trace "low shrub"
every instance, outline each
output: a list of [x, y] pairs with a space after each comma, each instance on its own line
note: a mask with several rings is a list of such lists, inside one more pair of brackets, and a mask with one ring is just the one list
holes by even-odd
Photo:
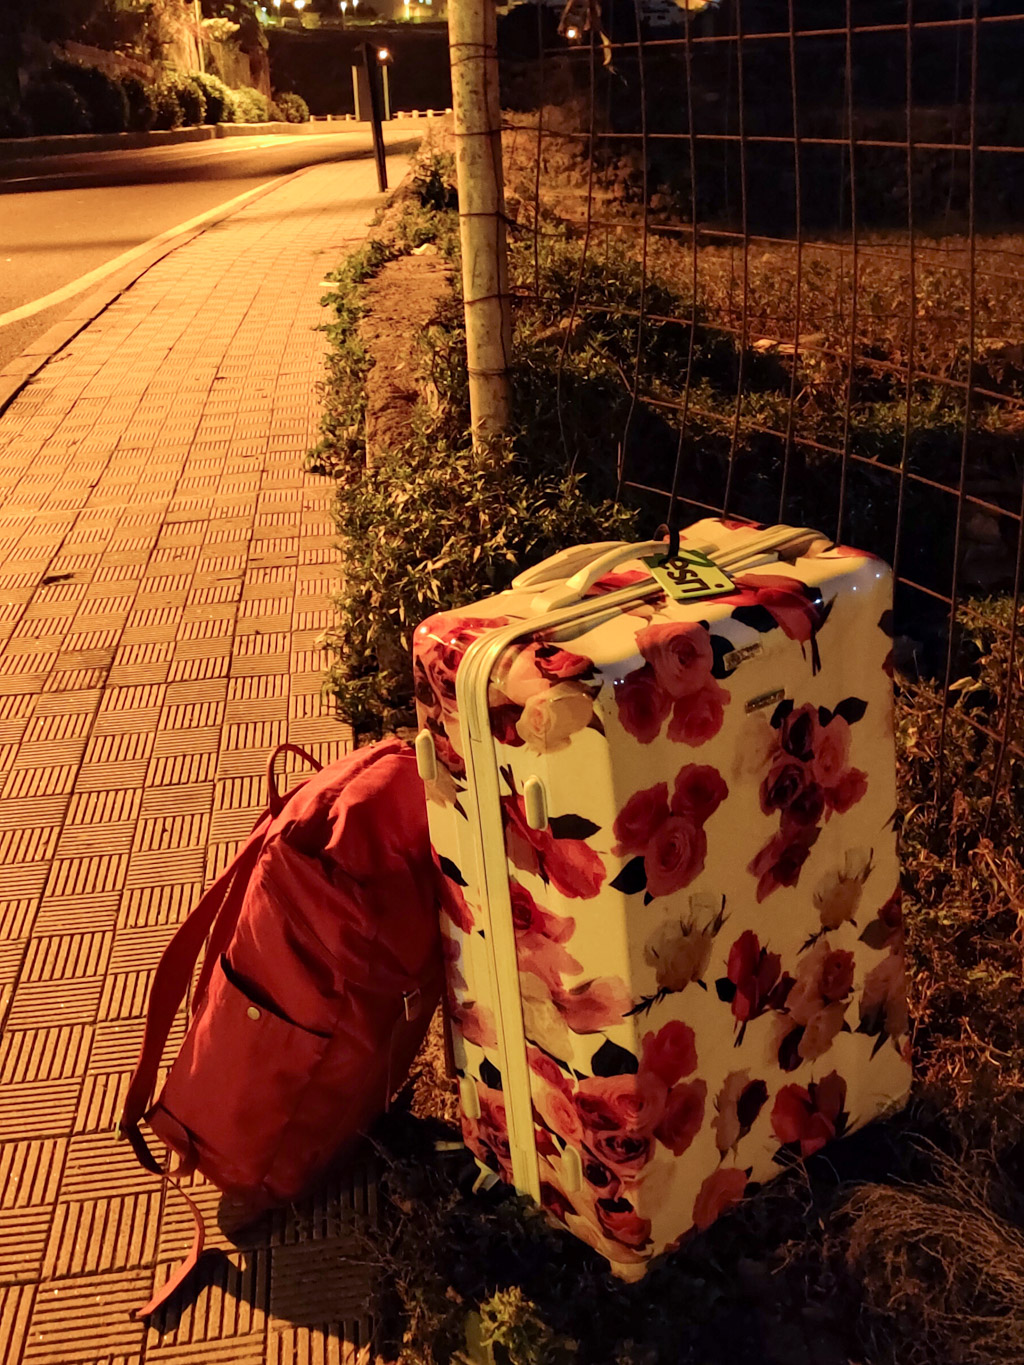
[[251, 87], [241, 87], [235, 91], [236, 121], [240, 123], [260, 123], [270, 121], [269, 101], [262, 93]]
[[153, 128], [157, 112], [156, 92], [154, 87], [144, 82], [137, 76], [130, 74], [121, 77], [121, 84], [128, 106], [128, 129], [132, 131], [148, 131]]
[[0, 138], [19, 138], [29, 136], [32, 130], [27, 117], [17, 104], [0, 101]]
[[33, 133], [38, 136], [81, 134], [92, 132], [93, 126], [89, 111], [83, 99], [68, 83], [50, 76], [44, 76], [32, 81], [25, 90], [22, 101], [22, 110]]
[[[412, 722], [411, 633], [427, 615], [505, 588], [522, 565], [538, 561], [568, 544], [630, 538], [635, 528], [634, 513], [603, 498], [590, 480], [574, 470], [559, 443], [535, 443], [525, 427], [486, 447], [475, 449], [470, 441], [463, 313], [455, 298], [421, 339], [424, 377], [428, 376], [435, 402], [422, 405], [407, 442], [365, 469], [362, 429], [364, 377], [372, 361], [358, 336], [362, 285], [388, 261], [433, 238], [450, 259], [457, 253], [455, 213], [437, 213], [414, 197], [388, 225], [388, 239], [373, 241], [342, 265], [331, 301], [337, 321], [328, 328], [333, 344], [323, 444], [312, 457], [314, 467], [327, 468], [345, 478], [335, 510], [346, 566], [344, 592], [338, 597], [340, 623], [329, 639], [337, 654], [330, 682], [353, 726], [370, 731]], [[433, 166], [424, 164], [424, 174], [431, 183]]]
[[177, 89], [174, 85], [165, 82], [155, 88], [154, 93], [155, 115], [152, 127], [157, 130], [173, 130], [181, 127], [184, 121], [184, 113]]
[[235, 122], [235, 103], [233, 91], [217, 76], [204, 73], [193, 74], [192, 80], [202, 91], [205, 97], [206, 105], [205, 122], [210, 125]]
[[275, 95], [275, 101], [283, 120], [290, 123], [304, 123], [309, 121], [310, 113], [306, 101], [298, 94], [291, 92], [283, 92]]
[[127, 129], [129, 122], [129, 106], [127, 97], [120, 81], [101, 69], [75, 62], [56, 62], [53, 67], [53, 74], [55, 78], [64, 82], [77, 92], [89, 112], [92, 131], [98, 133], [120, 133]]
[[173, 88], [182, 111], [182, 122], [188, 126], [201, 126], [206, 120], [206, 99], [203, 89], [194, 78], [188, 75], [172, 74], [166, 83]]

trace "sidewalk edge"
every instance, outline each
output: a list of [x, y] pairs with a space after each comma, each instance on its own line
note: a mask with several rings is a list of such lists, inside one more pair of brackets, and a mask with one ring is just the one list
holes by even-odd
[[143, 275], [161, 260], [200, 235], [215, 223], [226, 220], [279, 187], [283, 180], [302, 175], [316, 167], [301, 167], [289, 176], [277, 178], [253, 192], [244, 202], [215, 207], [200, 225], [161, 243], [105, 280], [101, 286], [76, 304], [69, 315], [48, 329], [0, 371], [0, 418], [4, 414], [19, 394], [46, 365]]

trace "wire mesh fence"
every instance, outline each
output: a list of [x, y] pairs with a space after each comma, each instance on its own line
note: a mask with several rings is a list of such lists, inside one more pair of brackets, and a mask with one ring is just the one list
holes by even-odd
[[[562, 366], [581, 332], [606, 345], [628, 398], [618, 417], [616, 489], [651, 521], [682, 525], [710, 513], [811, 526], [889, 560], [896, 573], [895, 654], [903, 686], [928, 685], [941, 697], [936, 780], [941, 786], [950, 710], [974, 737], [991, 799], [1014, 780], [1024, 741], [1016, 706], [1024, 658], [1019, 637], [1024, 515], [1024, 236], [1024, 105], [1020, 104], [1024, 10], [993, 0], [725, 0], [667, 14], [647, 11], [647, 0], [570, 0], [562, 11], [540, 3], [514, 10], [502, 39], [506, 161], [515, 231], [532, 235], [533, 275], [517, 291], [544, 302], [543, 254], [551, 242], [574, 241], [572, 307], [560, 326]], [[631, 290], [608, 287], [626, 262], [635, 273]]]

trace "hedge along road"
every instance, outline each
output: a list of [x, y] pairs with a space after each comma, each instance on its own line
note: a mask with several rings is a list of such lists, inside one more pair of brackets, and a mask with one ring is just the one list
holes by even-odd
[[[345, 131], [291, 136], [268, 135], [131, 151], [106, 152], [7, 163], [0, 168], [0, 370], [71, 310], [82, 293], [99, 288], [104, 278], [125, 266], [164, 234], [170, 235], [203, 214], [214, 214], [236, 199], [306, 165], [370, 154], [369, 128], [350, 124]], [[423, 134], [423, 121], [396, 121], [386, 126], [388, 146]]]

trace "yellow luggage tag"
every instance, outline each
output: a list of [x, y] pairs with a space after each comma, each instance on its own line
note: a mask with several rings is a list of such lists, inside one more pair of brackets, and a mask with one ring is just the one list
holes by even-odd
[[734, 585], [729, 576], [706, 555], [681, 548], [675, 556], [662, 556], [648, 561], [651, 575], [673, 600], [686, 601], [722, 595], [734, 591]]

